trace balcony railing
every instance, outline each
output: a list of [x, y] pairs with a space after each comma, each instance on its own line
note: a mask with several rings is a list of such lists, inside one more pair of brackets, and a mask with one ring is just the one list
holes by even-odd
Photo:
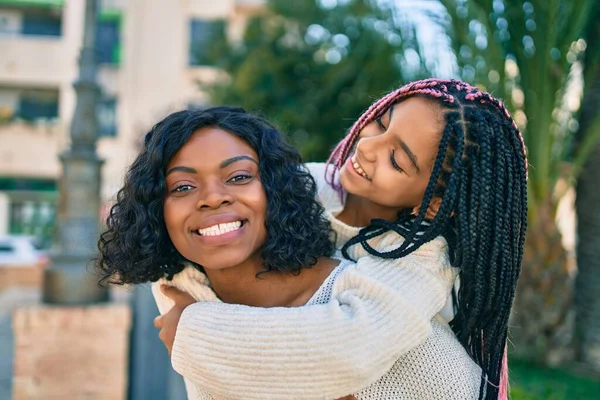
[[63, 7], [66, 0], [0, 0], [0, 5], [21, 6], [35, 6], [56, 7]]

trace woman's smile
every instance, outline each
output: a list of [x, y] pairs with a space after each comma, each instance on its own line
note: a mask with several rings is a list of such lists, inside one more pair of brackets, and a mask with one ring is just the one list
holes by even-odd
[[191, 230], [192, 238], [201, 245], [212, 246], [219, 246], [232, 244], [246, 232], [247, 220], [236, 216], [224, 214], [220, 214], [213, 217], [209, 217], [201, 223], [202, 228], [195, 228]]

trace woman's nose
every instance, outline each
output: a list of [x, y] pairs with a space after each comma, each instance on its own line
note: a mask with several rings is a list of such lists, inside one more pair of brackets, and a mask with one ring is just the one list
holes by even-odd
[[227, 187], [221, 184], [214, 184], [202, 191], [199, 199], [196, 205], [196, 209], [216, 209], [224, 205], [233, 204], [234, 200], [234, 196], [227, 190]]

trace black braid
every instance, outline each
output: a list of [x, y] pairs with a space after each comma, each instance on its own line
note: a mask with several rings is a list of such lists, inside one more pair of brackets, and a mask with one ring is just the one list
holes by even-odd
[[[414, 218], [405, 210], [399, 214], [396, 222], [375, 219], [342, 249], [345, 256], [350, 246], [360, 243], [368, 253], [379, 257], [396, 259], [408, 255], [425, 243], [441, 235], [448, 240], [452, 265], [459, 268], [460, 285], [455, 306], [456, 316], [450, 324], [458, 339], [472, 358], [482, 369], [482, 383], [480, 389], [480, 398], [497, 400], [508, 329], [508, 322], [522, 261], [527, 220], [527, 174], [524, 147], [519, 131], [501, 103], [487, 94], [467, 85], [453, 81], [442, 81], [434, 87], [430, 85], [427, 90], [436, 90], [443, 93], [445, 97], [425, 95], [438, 101], [444, 111], [446, 124], [442, 133], [439, 149], [418, 215]], [[366, 241], [391, 230], [406, 238], [401, 246], [389, 252], [379, 252]], [[427, 208], [433, 197], [441, 197], [442, 203], [433, 221], [423, 229]], [[424, 95], [419, 91], [404, 97], [400, 96], [397, 101], [413, 95]], [[454, 98], [448, 102], [446, 95]]]

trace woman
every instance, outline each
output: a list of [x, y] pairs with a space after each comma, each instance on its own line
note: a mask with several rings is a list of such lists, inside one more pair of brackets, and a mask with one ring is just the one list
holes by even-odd
[[[307, 304], [327, 307], [333, 285], [351, 286], [353, 281], [362, 277], [356, 272], [344, 273], [348, 263], [326, 257], [334, 249], [329, 240], [330, 228], [315, 197], [314, 181], [301, 166], [298, 154], [280, 141], [279, 133], [254, 116], [227, 108], [217, 108], [204, 111], [175, 113], [160, 123], [147, 135], [144, 148], [133, 164], [108, 221], [109, 230], [103, 234], [100, 242], [101, 258], [98, 264], [106, 280], [118, 283], [139, 283], [165, 276], [171, 277], [174, 284], [184, 281], [195, 282], [205, 272], [214, 291], [222, 301], [257, 307], [294, 307]], [[390, 310], [395, 319], [414, 320], [413, 337], [406, 345], [415, 346], [427, 337], [430, 317], [421, 317], [421, 311], [440, 307], [450, 288], [454, 273], [437, 251], [432, 253], [429, 264], [418, 271], [397, 269], [394, 273], [413, 274], [413, 283], [422, 278], [446, 295], [435, 295], [436, 305], [427, 302], [416, 308], [409, 303], [397, 310]], [[187, 380], [189, 398], [206, 398], [205, 383]], [[375, 293], [380, 284], [376, 281], [362, 285], [356, 293], [367, 292], [367, 297], [386, 297]], [[288, 382], [263, 382], [259, 383], [272, 394]], [[305, 388], [292, 392], [286, 387], [285, 394], [305, 399]], [[368, 269], [385, 272], [380, 258]], [[256, 395], [250, 390], [241, 390], [235, 395], [247, 398]], [[456, 341], [456, 347], [468, 364], [468, 356]], [[382, 383], [368, 390], [388, 390]], [[289, 364], [280, 359], [279, 368], [284, 371]], [[472, 381], [476, 383], [480, 372], [477, 368]], [[185, 259], [195, 264], [184, 269]], [[317, 388], [330, 399], [326, 388]], [[268, 345], [275, 355], [280, 349]]]
[[[460, 269], [460, 287], [452, 329], [468, 354], [482, 370], [478, 397], [491, 399], [506, 396], [505, 358], [508, 318], [520, 269], [526, 225], [526, 166], [525, 150], [521, 135], [501, 102], [462, 81], [430, 79], [409, 84], [380, 99], [367, 110], [332, 154], [329, 187], [320, 184], [320, 196], [325, 206], [335, 214], [330, 216], [335, 230], [346, 254], [356, 256], [363, 247], [370, 254], [401, 263], [444, 236], [450, 244], [452, 265]], [[407, 335], [378, 335], [380, 330], [364, 324], [362, 310], [396, 310], [406, 305], [417, 307], [437, 291], [432, 288], [419, 295], [402, 297], [409, 281], [406, 276], [383, 275], [364, 270], [353, 284], [335, 286], [329, 307], [310, 306], [297, 309], [265, 309], [204, 302], [187, 307], [178, 321], [172, 359], [175, 369], [185, 377], [205, 383], [212, 394], [230, 397], [272, 372], [286, 379], [303, 377], [305, 386], [316, 374], [318, 387], [338, 386], [335, 395], [353, 392], [372, 383], [395, 366], [398, 359], [420, 349], [419, 343], [406, 343]], [[287, 360], [299, 368], [282, 370], [274, 358], [265, 356], [265, 351], [239, 357], [240, 349], [260, 347], [264, 342], [284, 345]], [[406, 333], [413, 320], [405, 325], [390, 312], [378, 320], [378, 328], [385, 327], [386, 331]], [[390, 296], [376, 299], [353, 295], [369, 278], [380, 284], [377, 290]], [[356, 354], [372, 356], [367, 358], [353, 358], [338, 349], [345, 344]], [[325, 373], [302, 364], [308, 358], [313, 365], [329, 365]], [[399, 233], [406, 239], [399, 245], [397, 240], [388, 241], [390, 231]], [[315, 319], [322, 322], [317, 333], [305, 330]], [[440, 322], [437, 318], [430, 322], [435, 329]], [[223, 381], [223, 370], [227, 370], [229, 380]], [[302, 385], [298, 380], [291, 380], [290, 386]], [[441, 254], [446, 248], [440, 247], [434, 250]], [[346, 320], [339, 319], [340, 313], [346, 313]], [[260, 329], [269, 325], [270, 333]], [[349, 374], [348, 364], [354, 368]]]

